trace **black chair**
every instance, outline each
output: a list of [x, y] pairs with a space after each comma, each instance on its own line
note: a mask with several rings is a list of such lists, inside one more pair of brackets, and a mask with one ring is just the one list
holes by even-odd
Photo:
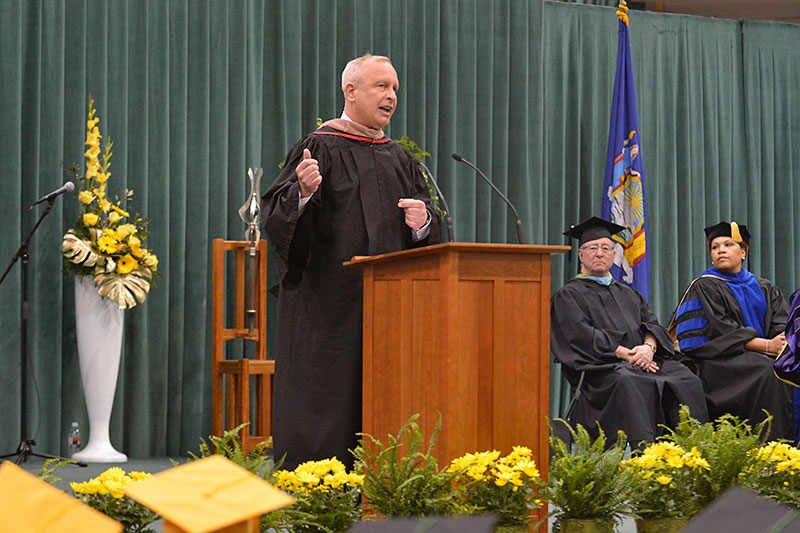
[[570, 400], [566, 408], [559, 417], [567, 423], [553, 421], [553, 433], [570, 447], [573, 441], [570, 428], [574, 429], [573, 416], [576, 405], [581, 395], [586, 372], [580, 372], [577, 376], [577, 381], [571, 380], [569, 376], [570, 372], [564, 367], [557, 362], [561, 368], [561, 376], [562, 390], [570, 390]]

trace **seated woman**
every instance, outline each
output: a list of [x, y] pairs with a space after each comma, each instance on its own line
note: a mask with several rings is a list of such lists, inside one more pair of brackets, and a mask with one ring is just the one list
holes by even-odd
[[773, 415], [770, 438], [792, 438], [792, 397], [790, 387], [776, 378], [773, 371], [773, 361], [785, 342], [784, 328], [789, 311], [781, 291], [766, 279], [758, 278], [742, 266], [749, 250], [749, 233], [746, 226], [734, 223], [721, 222], [705, 229], [713, 266], [704, 272], [691, 283], [675, 312], [670, 331], [674, 330], [681, 352], [695, 362], [704, 388], [710, 417], [714, 419], [727, 412], [755, 425], [765, 419], [764, 409]]

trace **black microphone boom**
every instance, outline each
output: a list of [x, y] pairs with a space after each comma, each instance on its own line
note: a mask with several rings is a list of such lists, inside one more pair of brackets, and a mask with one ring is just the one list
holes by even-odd
[[42, 197], [29, 207], [32, 208], [36, 205], [43, 202], [52, 200], [56, 197], [66, 192], [70, 192], [74, 191], [75, 187], [74, 183], [68, 180], [63, 186], [56, 190]]
[[514, 206], [511, 202], [493, 183], [485, 174], [474, 165], [456, 153], [452, 153], [452, 158], [459, 162], [463, 162], [477, 172], [506, 203], [513, 213], [516, 220], [516, 228], [519, 244], [524, 244], [524, 240], [521, 220]]
[[453, 242], [453, 223], [450, 215], [450, 211], [445, 198], [437, 183], [434, 178], [432, 173], [424, 163], [420, 161], [418, 164], [426, 171], [435, 190], [438, 196], [441, 200], [445, 215], [446, 228], [449, 242]]

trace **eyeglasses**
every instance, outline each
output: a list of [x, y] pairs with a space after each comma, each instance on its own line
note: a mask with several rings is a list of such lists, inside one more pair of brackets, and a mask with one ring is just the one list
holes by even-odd
[[595, 253], [599, 250], [606, 254], [610, 253], [614, 251], [614, 246], [610, 245], [600, 245], [592, 244], [594, 245], [589, 245], [581, 247], [580, 249], [586, 251], [590, 253]]

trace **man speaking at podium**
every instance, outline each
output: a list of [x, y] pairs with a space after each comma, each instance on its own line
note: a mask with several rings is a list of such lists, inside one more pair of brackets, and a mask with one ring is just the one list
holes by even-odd
[[389, 58], [367, 54], [349, 62], [341, 75], [345, 103], [342, 118], [330, 120], [298, 142], [288, 153], [283, 171], [262, 198], [265, 231], [277, 255], [279, 281], [273, 415], [273, 432], [275, 460], [285, 456], [283, 468], [292, 469], [304, 461], [336, 457], [350, 467], [353, 463], [352, 450], [361, 428], [362, 344], [362, 271], [344, 268], [342, 263], [358, 255], [377, 255], [438, 242], [439, 228], [426, 183], [414, 159], [402, 147], [383, 135], [382, 129], [387, 126], [397, 106], [398, 76]]

